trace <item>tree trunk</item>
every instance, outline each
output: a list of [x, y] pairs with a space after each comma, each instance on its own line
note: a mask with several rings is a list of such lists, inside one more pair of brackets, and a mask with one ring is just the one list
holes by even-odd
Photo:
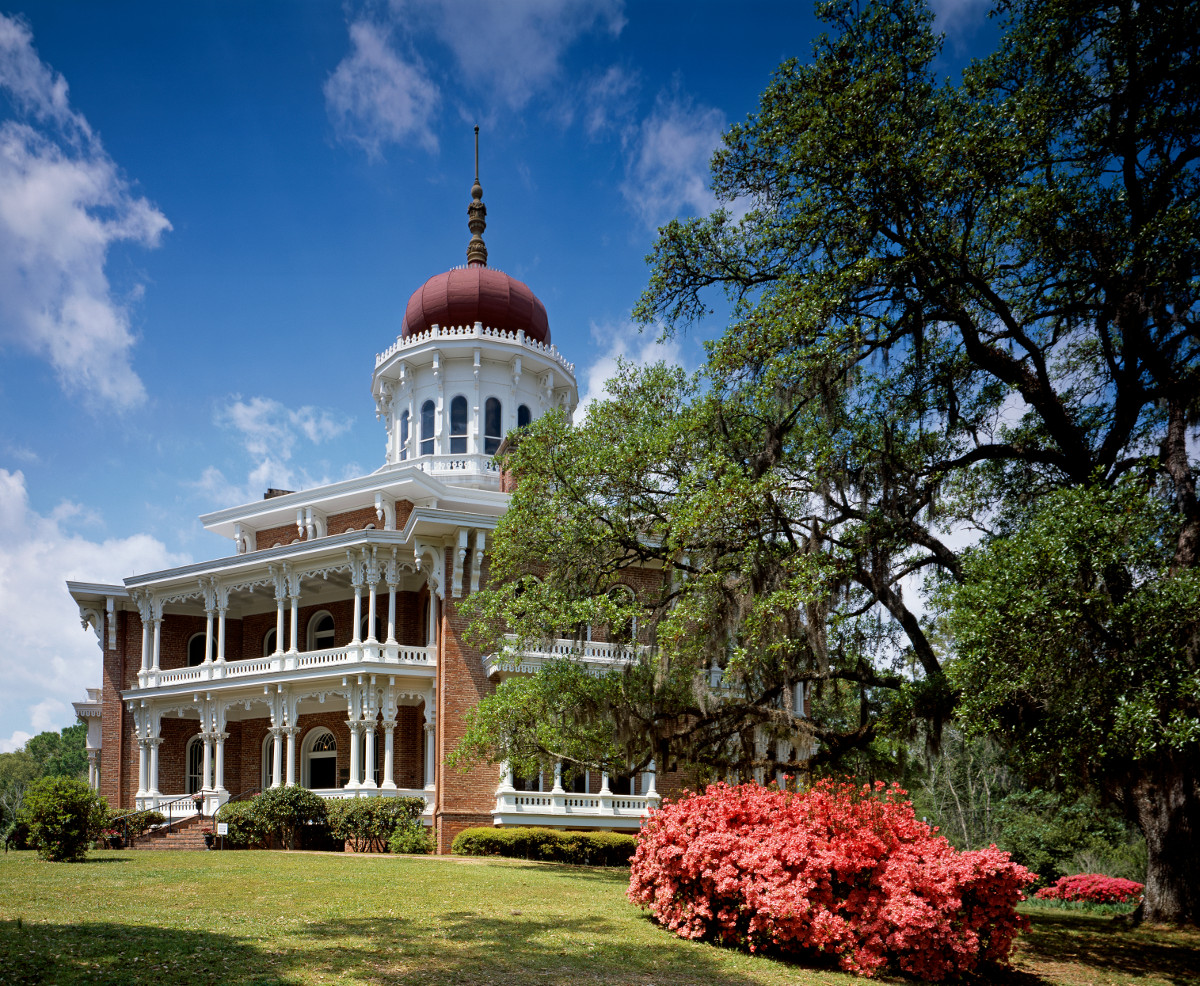
[[1132, 780], [1126, 790], [1127, 807], [1144, 834], [1148, 852], [1148, 866], [1144, 897], [1144, 921], [1161, 923], [1200, 923], [1200, 778], [1196, 763], [1184, 754], [1164, 758]]

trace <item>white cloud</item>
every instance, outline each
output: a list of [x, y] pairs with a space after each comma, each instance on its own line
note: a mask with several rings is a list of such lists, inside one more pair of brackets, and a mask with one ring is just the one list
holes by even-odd
[[69, 505], [44, 515], [30, 508], [23, 472], [0, 469], [0, 640], [0, 679], [6, 684], [0, 696], [0, 737], [0, 750], [19, 748], [32, 733], [69, 726], [75, 719], [69, 703], [86, 698], [86, 688], [100, 686], [102, 660], [94, 632], [82, 630], [77, 607], [64, 586], [67, 579], [118, 584], [128, 575], [189, 563], [189, 556], [170, 552], [163, 543], [143, 533], [126, 538], [88, 539], [68, 527], [79, 513]]
[[[370, 2], [348, 26], [352, 49], [325, 82], [324, 93], [328, 111], [340, 138], [362, 146], [372, 160], [380, 158], [386, 145], [416, 145], [433, 152], [438, 146], [433, 124], [443, 100], [443, 91], [457, 93], [467, 90], [484, 95], [492, 104], [522, 110], [534, 96], [553, 92], [563, 81], [565, 52], [581, 37], [597, 31], [616, 38], [624, 27], [623, 0], [522, 0], [517, 4], [486, 0], [392, 0], [385, 8]], [[428, 54], [430, 37], [450, 51], [453, 65], [436, 74], [427, 65], [440, 53]], [[557, 111], [564, 121], [571, 119], [572, 111], [560, 104]], [[439, 85], [434, 76], [451, 80]]]
[[544, 91], [563, 76], [562, 59], [569, 47], [581, 37], [597, 29], [616, 39], [625, 25], [622, 0], [521, 0], [517, 2], [497, 2], [493, 0], [394, 0], [390, 8], [398, 23], [415, 15], [419, 21], [427, 24], [456, 57], [459, 72], [477, 89], [491, 94], [514, 110], [523, 108], [535, 94]]
[[719, 204], [708, 186], [709, 164], [713, 152], [720, 143], [725, 127], [724, 114], [716, 108], [699, 106], [676, 94], [662, 94], [629, 143], [629, 158], [621, 190], [626, 200], [646, 226], [653, 229], [683, 212], [704, 215], [713, 211]]
[[23, 747], [33, 734], [20, 730], [15, 730], [9, 738], [5, 739], [0, 739], [0, 753], [13, 752]]
[[0, 344], [21, 348], [49, 361], [64, 390], [92, 404], [128, 409], [145, 400], [144, 386], [130, 363], [135, 338], [130, 325], [130, 303], [140, 295], [136, 286], [126, 301], [116, 298], [104, 270], [110, 245], [125, 241], [155, 248], [171, 223], [144, 198], [135, 196], [83, 116], [70, 109], [67, 82], [38, 58], [29, 29], [22, 21], [0, 15], [0, 86], [21, 118], [0, 122]]
[[391, 46], [393, 26], [364, 17], [351, 23], [349, 31], [353, 51], [340, 62], [323, 87], [327, 108], [340, 138], [361, 145], [372, 160], [381, 157], [383, 145], [414, 142], [430, 151], [437, 150], [437, 140], [430, 125], [440, 103], [440, 92], [415, 54], [404, 58]]
[[266, 397], [253, 397], [247, 400], [235, 394], [228, 404], [218, 410], [215, 419], [217, 426], [234, 430], [244, 451], [253, 460], [243, 485], [229, 480], [221, 470], [214, 466], [206, 468], [199, 479], [189, 484], [201, 491], [212, 503], [224, 506], [249, 502], [258, 498], [269, 488], [303, 489], [329, 482], [328, 477], [311, 475], [306, 469], [294, 467], [292, 460], [301, 442], [318, 445], [343, 435], [353, 424], [353, 419], [329, 410], [309, 405], [294, 409], [288, 408], [280, 402]]
[[621, 360], [640, 366], [661, 362], [684, 366], [679, 338], [675, 335], [663, 341], [654, 330], [641, 331], [635, 324], [628, 322], [598, 324], [594, 322], [590, 325], [593, 341], [607, 344], [605, 351], [588, 366], [584, 379], [584, 391], [574, 416], [575, 423], [583, 423], [591, 405], [608, 397], [605, 384], [616, 375]]
[[592, 80], [586, 87], [584, 97], [585, 112], [584, 127], [589, 137], [594, 139], [614, 129], [621, 129], [633, 110], [633, 95], [638, 86], [638, 76], [617, 65], [613, 65], [602, 75]]

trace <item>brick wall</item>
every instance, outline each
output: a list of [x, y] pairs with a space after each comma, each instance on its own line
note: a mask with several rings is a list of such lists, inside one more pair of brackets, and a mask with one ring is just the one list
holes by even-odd
[[438, 852], [449, 852], [454, 836], [464, 828], [476, 825], [490, 825], [499, 770], [497, 765], [483, 765], [466, 772], [444, 768], [445, 759], [465, 734], [465, 714], [496, 687], [485, 676], [480, 652], [466, 643], [464, 637], [467, 621], [460, 614], [455, 600], [447, 599], [441, 605], [439, 661], [438, 672], [439, 710], [437, 723], [438, 775], [438, 805], [436, 815]]

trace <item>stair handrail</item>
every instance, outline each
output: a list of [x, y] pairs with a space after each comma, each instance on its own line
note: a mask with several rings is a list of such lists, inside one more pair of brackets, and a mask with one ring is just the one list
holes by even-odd
[[[251, 796], [255, 796], [261, 793], [261, 786], [256, 786], [251, 788], [230, 797], [224, 802], [220, 804], [210, 817], [213, 828], [214, 839], [216, 837], [218, 816], [224, 807], [229, 804]], [[224, 850], [224, 837], [222, 834], [220, 848]]]
[[[195, 794], [188, 794], [159, 803], [153, 807], [136, 810], [109, 820], [108, 827], [114, 828], [118, 822], [122, 823], [122, 842], [127, 848], [130, 844], [129, 835], [129, 819], [152, 812], [157, 812], [161, 807], [165, 807], [185, 800], [201, 806], [197, 811], [196, 815], [202, 815], [202, 803], [197, 800]], [[159, 827], [159, 831], [165, 830], [170, 831], [175, 822], [184, 820], [171, 818], [165, 825]]]

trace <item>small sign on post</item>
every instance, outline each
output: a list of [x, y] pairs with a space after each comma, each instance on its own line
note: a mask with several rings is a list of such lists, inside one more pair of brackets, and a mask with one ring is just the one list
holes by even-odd
[[217, 822], [217, 835], [222, 836], [226, 836], [228, 833], [228, 823], [224, 822]]

